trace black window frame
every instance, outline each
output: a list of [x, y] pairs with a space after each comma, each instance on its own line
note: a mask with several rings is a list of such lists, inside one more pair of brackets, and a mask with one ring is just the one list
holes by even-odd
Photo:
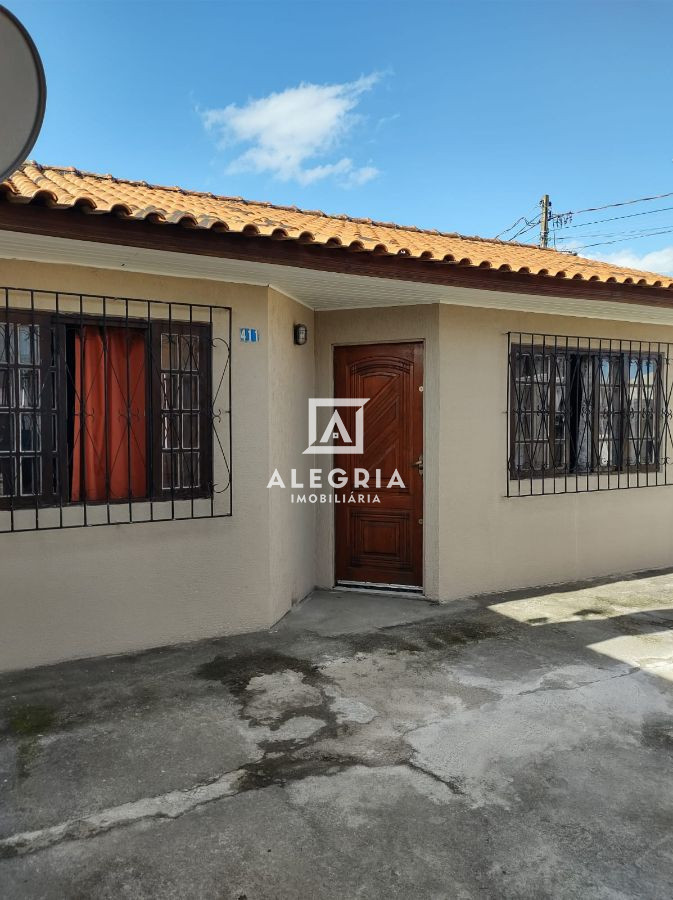
[[[170, 500], [211, 498], [213, 491], [212, 402], [212, 328], [208, 324], [168, 320], [153, 320], [149, 325], [149, 358], [152, 364], [148, 388], [152, 394], [147, 407], [151, 416], [148, 435], [150, 466], [152, 477], [148, 482], [152, 487], [152, 500]], [[190, 450], [180, 447], [179, 452], [181, 467], [186, 459], [190, 459], [193, 467], [194, 453], [198, 453], [198, 485], [164, 488], [162, 456], [172, 451], [164, 449], [162, 439], [164, 433], [163, 420], [165, 416], [180, 416], [184, 425], [184, 416], [194, 416], [194, 407], [185, 410], [182, 400], [182, 388], [180, 388], [180, 406], [176, 411], [172, 391], [169, 406], [165, 407], [162, 402], [164, 393], [161, 379], [164, 374], [180, 377], [197, 377], [199, 397], [196, 413], [198, 420], [199, 446]], [[196, 336], [199, 350], [198, 365], [203, 366], [203, 371], [195, 368], [164, 370], [162, 360], [162, 334], [180, 338]]]
[[[14, 494], [0, 495], [0, 509], [29, 509], [44, 505], [44, 499], [50, 497], [58, 505], [58, 495], [53, 489], [50, 493], [45, 489], [56, 477], [60, 486], [60, 467], [57, 456], [57, 450], [60, 434], [52, 432], [52, 416], [57, 415], [56, 408], [48, 402], [56, 388], [56, 368], [54, 364], [54, 350], [51, 328], [44, 328], [44, 322], [38, 314], [23, 310], [13, 310], [9, 318], [0, 318], [0, 343], [4, 344], [0, 356], [0, 372], [10, 373], [8, 405], [0, 405], [0, 415], [9, 417], [12, 448], [7, 452], [0, 449], [0, 467], [6, 460], [10, 460], [10, 478], [14, 484]], [[39, 401], [22, 407], [20, 376], [21, 370], [29, 370], [39, 375]], [[21, 490], [22, 462], [40, 460], [39, 466], [34, 464], [34, 472], [39, 472], [40, 491], [24, 495]], [[33, 332], [38, 328], [37, 354], [40, 358], [36, 361], [35, 343], [31, 340], [31, 360], [21, 362], [17, 337], [19, 327], [27, 327]], [[39, 441], [40, 449], [21, 450], [22, 431], [21, 422], [22, 417], [27, 417], [33, 434], [33, 442]], [[48, 382], [52, 382], [52, 390], [44, 389]], [[58, 402], [54, 396], [54, 404]]]
[[[11, 371], [10, 407], [0, 407], [0, 415], [14, 416], [17, 422], [27, 413], [19, 405], [19, 369], [30, 368], [39, 372], [41, 386], [39, 401], [28, 410], [40, 435], [41, 449], [33, 453], [20, 451], [20, 435], [15, 429], [13, 451], [0, 454], [0, 467], [6, 458], [14, 462], [16, 492], [0, 497], [0, 510], [45, 509], [56, 507], [105, 505], [114, 506], [149, 501], [160, 502], [182, 500], [192, 501], [213, 498], [212, 401], [212, 312], [210, 322], [194, 321], [189, 306], [189, 320], [170, 318], [162, 318], [148, 319], [129, 317], [127, 300], [127, 316], [76, 313], [6, 307], [0, 313], [0, 332], [4, 332], [6, 360], [0, 360], [0, 372]], [[145, 335], [147, 476], [147, 496], [111, 499], [91, 500], [71, 500], [72, 443], [69, 439], [73, 375], [68, 366], [69, 332], [75, 332], [88, 325], [143, 331]], [[197, 378], [199, 398], [197, 411], [199, 440], [198, 486], [165, 487], [162, 483], [161, 453], [162, 427], [161, 333], [178, 336], [189, 335], [197, 338], [199, 353], [198, 368], [190, 369], [188, 375]], [[39, 361], [34, 365], [20, 364], [17, 341], [11, 359], [7, 325], [15, 335], [18, 324], [39, 329]], [[22, 457], [40, 459], [41, 490], [27, 497], [20, 494], [19, 469]], [[174, 415], [184, 415], [184, 409], [178, 408]], [[193, 461], [195, 450], [185, 452]], [[48, 381], [54, 386], [51, 390], [44, 389]], [[52, 428], [52, 418], [56, 421], [55, 433]], [[181, 446], [175, 452], [186, 454]]]
[[[662, 453], [662, 438], [668, 413], [666, 379], [662, 374], [668, 362], [668, 351], [656, 342], [604, 340], [595, 339], [594, 346], [572, 345], [562, 336], [531, 336], [550, 340], [513, 343], [510, 332], [508, 404], [509, 429], [508, 440], [508, 478], [519, 482], [593, 475], [633, 475], [659, 473], [667, 461]], [[642, 443], [648, 439], [638, 431], [637, 439], [626, 420], [634, 417], [629, 392], [632, 382], [628, 374], [633, 359], [642, 367], [643, 360], [656, 361], [656, 372], [653, 387], [653, 404], [645, 404], [651, 410], [653, 457], [650, 461], [641, 459]], [[517, 440], [517, 426], [523, 415], [539, 415], [545, 423], [546, 440], [531, 442], [546, 445], [546, 453], [553, 464], [535, 467], [517, 465], [517, 447], [526, 445], [526, 440]], [[536, 375], [534, 365], [531, 385], [548, 384], [547, 401], [539, 395], [540, 407], [522, 413], [521, 396], [517, 391], [519, 354], [543, 359], [543, 380]], [[611, 425], [608, 440], [615, 442], [616, 452], [614, 461], [605, 465], [601, 459], [601, 390], [612, 388], [619, 391], [619, 406], [615, 411], [609, 403], [607, 414], [619, 418], [619, 433], [617, 437]], [[554, 429], [559, 405], [559, 390], [565, 407], [562, 413], [565, 428], [563, 464], [556, 457]], [[581, 465], [579, 461], [581, 444], [580, 423], [586, 414], [589, 465]], [[619, 380], [601, 381], [600, 371], [603, 361], [618, 361]], [[581, 362], [589, 362], [590, 388], [587, 392], [582, 383]], [[559, 360], [563, 360], [564, 382], [559, 381]], [[550, 379], [545, 380], [545, 360], [549, 360]], [[640, 448], [635, 451], [636, 461], [630, 460], [631, 448], [636, 448], [636, 439]], [[536, 391], [531, 389], [531, 402]]]

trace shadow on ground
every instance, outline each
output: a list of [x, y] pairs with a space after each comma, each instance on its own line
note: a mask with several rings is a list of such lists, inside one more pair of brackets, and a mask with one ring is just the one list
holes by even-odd
[[3, 897], [161, 898], [430, 897], [668, 897], [673, 876], [671, 764], [673, 760], [673, 575], [667, 573], [552, 592], [504, 595], [442, 607], [405, 598], [332, 592], [316, 594], [270, 632], [5, 675], [0, 678], [0, 879]]

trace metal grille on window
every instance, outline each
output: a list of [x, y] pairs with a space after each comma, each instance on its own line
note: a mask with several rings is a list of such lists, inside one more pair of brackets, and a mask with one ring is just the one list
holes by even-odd
[[[7, 322], [0, 324], [0, 497], [18, 496], [22, 498], [33, 498], [41, 493], [45, 474], [56, 475], [52, 459], [42, 460], [42, 428], [56, 428], [54, 418], [50, 413], [53, 405], [52, 372], [49, 345], [43, 346], [39, 327], [25, 322]], [[55, 484], [45, 483], [45, 490], [54, 489]]]
[[163, 330], [161, 334], [162, 424], [161, 430], [162, 438], [162, 489], [174, 490], [198, 488], [200, 483], [199, 367], [200, 363], [199, 341], [197, 335], [183, 334], [172, 334]]
[[224, 307], [9, 288], [1, 288], [0, 309], [0, 532], [229, 516], [232, 510], [231, 452], [231, 310]]
[[508, 373], [507, 418], [508, 423], [507, 496], [521, 496], [670, 485], [669, 457], [671, 442], [671, 385], [669, 375], [670, 344], [660, 342], [576, 337], [516, 332], [508, 334]]

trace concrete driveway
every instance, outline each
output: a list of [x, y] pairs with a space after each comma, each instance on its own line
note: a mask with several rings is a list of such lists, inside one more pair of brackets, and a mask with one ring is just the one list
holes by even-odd
[[670, 898], [673, 876], [673, 575], [668, 574], [531, 597], [510, 595], [441, 608], [416, 600], [357, 594], [315, 594], [271, 632], [95, 661], [78, 662], [0, 677], [0, 896], [10, 898], [390, 898]]

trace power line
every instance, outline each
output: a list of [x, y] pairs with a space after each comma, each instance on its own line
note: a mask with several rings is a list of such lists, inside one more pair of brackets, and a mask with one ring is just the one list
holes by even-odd
[[[673, 191], [652, 196], [637, 198], [569, 212], [552, 215], [553, 238], [554, 242], [576, 241], [575, 236], [557, 233], [565, 229], [586, 227], [607, 222], [624, 220], [629, 218], [660, 213], [670, 211], [673, 207], [662, 207], [657, 209], [622, 215], [602, 218], [588, 222], [576, 223], [569, 221], [576, 215], [651, 201], [673, 196]], [[590, 248], [654, 237], [673, 233], [673, 227], [662, 224], [658, 226], [631, 229], [626, 231], [583, 233], [582, 238], [603, 238], [572, 249], [576, 253]]]
[[[582, 239], [591, 238], [598, 238], [629, 237], [648, 236], [657, 234], [659, 230], [668, 228], [673, 226], [672, 224], [663, 223], [649, 228], [633, 229], [625, 231], [584, 233], [581, 237]], [[559, 241], [574, 241], [578, 239], [576, 235], [560, 235], [555, 237]]]
[[632, 235], [627, 237], [617, 238], [611, 240], [592, 243], [573, 248], [573, 252], [577, 252], [583, 250], [593, 247], [635, 240], [643, 238], [673, 233], [673, 228], [669, 228], [650, 234]]
[[[521, 226], [515, 233], [505, 240], [509, 242], [515, 241], [535, 228], [540, 227], [540, 246], [547, 247], [549, 240], [549, 227], [551, 226], [553, 243], [575, 239], [557, 232], [570, 228], [579, 228], [597, 224], [664, 212], [673, 210], [672, 206], [618, 216], [608, 217], [581, 223], [570, 222], [573, 216], [641, 203], [649, 202], [673, 196], [673, 191], [655, 195], [627, 200], [561, 213], [552, 213], [547, 194], [540, 203], [543, 212], [532, 220], [526, 216], [519, 217], [515, 222], [496, 236], [497, 239]], [[612, 239], [584, 245], [578, 249], [672, 233], [667, 229], [661, 230], [665, 226], [658, 226], [658, 230], [648, 229], [636, 229], [631, 232], [616, 232], [610, 233], [600, 232], [592, 234], [583, 233], [583, 237], [603, 237]]]
[[507, 240], [513, 241], [520, 237], [520, 236], [533, 229], [539, 227], [541, 219], [539, 217], [537, 220], [527, 223], [525, 227], [521, 229], [514, 235]]
[[574, 223], [561, 226], [563, 228], [572, 228], [585, 227], [590, 225], [636, 217], [654, 214], [673, 210], [673, 206], [666, 207], [618, 216], [605, 218], [581, 223]]
[[494, 236], [494, 240], [497, 240], [501, 238], [501, 236], [512, 230], [520, 223], [527, 221], [523, 216], [518, 219], [510, 226]]
[[[535, 213], [537, 209], [536, 205], [528, 214], [527, 216], [522, 216], [517, 219], [512, 225], [498, 233], [494, 238], [495, 241], [501, 238], [501, 236], [514, 229], [518, 224], [522, 222], [529, 226], [532, 223], [528, 217]], [[510, 238], [506, 240], [512, 240], [515, 238]]]
[[673, 196], [673, 192], [669, 192], [656, 195], [612, 203], [594, 207], [554, 214], [552, 218], [561, 218], [576, 215], [583, 213], [600, 211], [606, 209], [635, 204], [643, 202], [648, 202]]

